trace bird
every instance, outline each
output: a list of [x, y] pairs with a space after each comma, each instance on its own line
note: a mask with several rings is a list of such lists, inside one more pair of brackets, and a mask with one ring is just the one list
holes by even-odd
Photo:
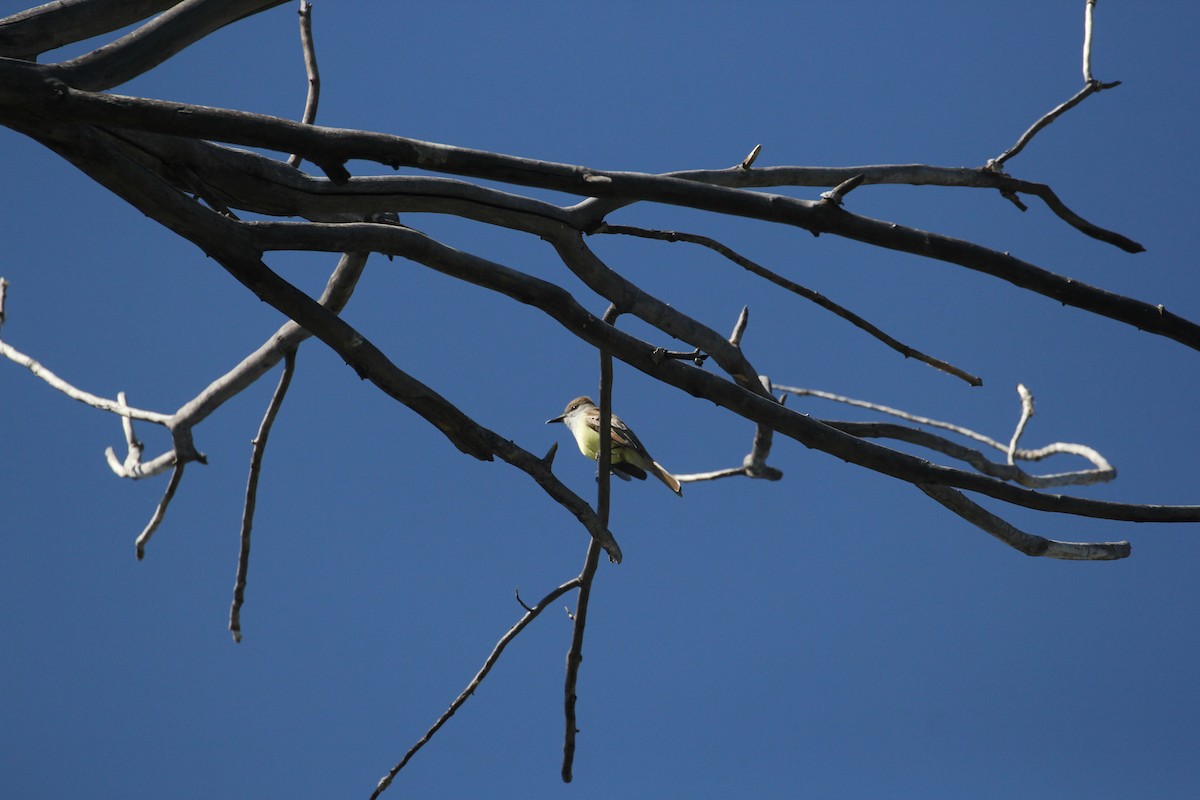
[[[679, 496], [683, 496], [679, 480], [653, 459], [636, 435], [620, 418], [613, 413], [610, 426], [612, 442], [610, 457], [612, 473], [625, 480], [636, 479], [645, 480], [648, 473], [652, 474]], [[600, 425], [600, 410], [588, 396], [580, 396], [571, 401], [560, 416], [547, 420], [547, 424], [563, 422], [572, 433], [582, 454], [591, 459], [598, 460], [600, 447], [599, 431]]]

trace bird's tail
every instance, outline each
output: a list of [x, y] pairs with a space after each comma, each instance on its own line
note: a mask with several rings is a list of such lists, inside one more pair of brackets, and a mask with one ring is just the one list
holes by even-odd
[[657, 462], [651, 462], [652, 466], [651, 472], [661, 481], [680, 497], [682, 496], [682, 490], [680, 482], [670, 473]]

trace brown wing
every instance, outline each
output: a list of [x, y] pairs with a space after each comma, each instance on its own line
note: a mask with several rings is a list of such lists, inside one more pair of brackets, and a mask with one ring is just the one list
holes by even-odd
[[649, 455], [644, 446], [633, 431], [614, 414], [611, 419], [611, 431], [612, 441], [616, 444], [633, 450], [641, 454], [649, 461], [653, 460]]

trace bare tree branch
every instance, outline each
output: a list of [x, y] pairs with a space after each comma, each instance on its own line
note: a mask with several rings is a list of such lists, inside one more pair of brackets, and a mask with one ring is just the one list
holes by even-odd
[[[300, 121], [305, 124], [315, 123], [320, 94], [320, 78], [312, 32], [312, 4], [306, 0], [301, 0], [299, 14], [302, 47], [304, 56], [308, 86], [304, 111]], [[292, 153], [287, 162], [290, 167], [298, 167], [302, 161], [302, 157]]]
[[1084, 37], [1082, 59], [1082, 69], [1084, 82], [1089, 84], [1094, 82], [1091, 65], [1091, 59], [1093, 32], [1093, 17], [1096, 0], [1086, 0], [1085, 7], [1085, 16]]
[[1200, 506], [1135, 505], [1042, 494], [1006, 485], [978, 475], [932, 464], [847, 435], [720, 378], [674, 360], [656, 357], [656, 349], [617, 330], [602, 325], [559, 287], [437, 243], [412, 230], [381, 225], [355, 224], [328, 226], [298, 223], [243, 223], [262, 237], [259, 243], [272, 250], [271, 240], [296, 246], [337, 251], [352, 241], [376, 251], [407, 257], [445, 273], [500, 292], [543, 310], [585, 341], [608, 350], [630, 366], [689, 393], [703, 397], [753, 421], [767, 425], [805, 445], [908, 482], [942, 484], [982, 493], [1010, 503], [1040, 510], [1129, 521], [1200, 522]]
[[748, 271], [808, 300], [844, 319], [898, 352], [906, 358], [910, 357], [961, 379], [974, 386], [982, 385], [982, 379], [946, 362], [927, 355], [893, 338], [860, 316], [820, 294], [788, 279], [760, 265], [710, 237], [675, 231], [665, 231], [602, 223], [595, 233], [622, 234], [671, 242], [687, 242], [701, 245], [719, 253]]
[[[743, 459], [742, 466], [705, 472], [684, 474], [675, 474], [676, 479], [683, 483], [697, 482], [715, 480], [731, 477], [744, 477], [774, 481], [781, 480], [783, 476], [783, 471], [766, 464], [772, 446], [774, 430], [759, 423], [756, 427], [751, 449]], [[770, 390], [770, 380], [763, 376], [762, 383]]]
[[917, 484], [919, 489], [964, 519], [1010, 546], [1028, 555], [1067, 560], [1114, 560], [1127, 557], [1131, 551], [1129, 542], [1085, 543], [1065, 542], [1048, 539], [1021, 531], [968, 499], [959, 491], [943, 486]]
[[[967, 463], [983, 474], [1031, 488], [1046, 488], [1068, 485], [1083, 485], [1109, 481], [1116, 477], [1116, 471], [1102, 455], [1094, 449], [1081, 444], [1058, 442], [1035, 449], [1022, 449], [1011, 446], [1019, 439], [1019, 433], [1009, 446], [964, 427], [920, 416], [879, 404], [854, 399], [818, 390], [776, 385], [772, 388], [800, 396], [812, 396], [893, 416], [919, 424], [943, 429], [980, 442], [1007, 455], [1007, 463], [999, 464], [988, 460], [978, 451], [963, 447], [941, 437], [916, 429], [897, 425], [820, 420], [825, 424], [856, 436], [867, 438], [891, 438], [926, 447]], [[1093, 469], [1045, 475], [1030, 475], [1013, 464], [1014, 460], [1039, 461], [1056, 454], [1075, 455], [1092, 462]], [[1026, 390], [1021, 393], [1022, 402], [1021, 431], [1032, 412], [1032, 395]]]
[[252, 442], [251, 458], [241, 524], [239, 556], [233, 599], [230, 612], [229, 629], [235, 642], [241, 643], [242, 633], [240, 614], [244, 601], [247, 580], [253, 521], [256, 504], [258, 482], [261, 471], [262, 460], [271, 429], [291, 382], [296, 362], [296, 350], [292, 349], [284, 356], [284, 365], [279, 381], [266, 410], [257, 434]]
[[281, 4], [285, 0], [185, 0], [174, 5], [159, 16], [116, 41], [78, 57], [53, 66], [52, 75], [71, 87], [93, 91], [105, 90], [124, 83], [152, 69], [195, 42], [222, 28], [241, 19]]
[[1121, 82], [1102, 83], [1092, 78], [1091, 65], [1092, 37], [1092, 20], [1095, 0], [1085, 0], [1085, 31], [1083, 51], [1083, 61], [1084, 87], [1071, 98], [1053, 109], [1034, 123], [1029, 129], [1025, 131], [1014, 145], [999, 156], [989, 161], [985, 168], [998, 171], [1002, 168], [1005, 162], [1021, 152], [1037, 133], [1092, 94], [1119, 86]]
[[[582, 650], [589, 606], [591, 589], [599, 562], [600, 549], [593, 540], [588, 547], [583, 568], [578, 578], [579, 588], [573, 622], [572, 638], [566, 661], [566, 673], [564, 689], [564, 705], [565, 727], [561, 777], [566, 784], [573, 780], [573, 763], [578, 730], [576, 718], [577, 686], [579, 668], [582, 662]], [[611, 432], [613, 367], [611, 354], [601, 348], [600, 354], [599, 419], [599, 442], [597, 482], [597, 514], [603, 524], [608, 525], [611, 497], [611, 472], [612, 438]], [[613, 327], [621, 311], [614, 304], [606, 310], [601, 323]]]
[[[118, 477], [136, 480], [160, 474], [175, 464], [176, 460], [174, 449], [169, 450], [149, 462], [143, 462], [141, 458], [144, 451], [144, 445], [135, 435], [132, 418], [123, 415], [121, 420], [127, 448], [125, 459], [119, 461], [113, 448], [108, 446], [105, 450], [105, 456], [110, 467]], [[118, 392], [117, 398], [120, 405], [127, 405], [126, 392]]]
[[532, 607], [524, 606], [527, 612], [501, 638], [494, 647], [481, 668], [443, 714], [438, 719], [389, 771], [378, 783], [370, 797], [374, 800], [389, 787], [397, 775], [408, 763], [412, 758], [465, 703], [481, 684], [507, 647], [525, 627], [561, 596], [579, 586], [579, 578], [576, 577], [559, 586], [548, 594]]
[[[189, 134], [299, 153], [348, 181], [341, 164], [350, 158], [361, 158], [398, 166], [404, 164], [577, 193], [626, 196], [793, 225], [818, 233], [831, 233], [869, 244], [944, 261], [997, 277], [1017, 286], [1200, 349], [1200, 326], [1166, 310], [1058, 275], [998, 251], [942, 235], [855, 215], [833, 205], [700, 184], [695, 181], [636, 173], [606, 172], [437, 145], [387, 135], [310, 126], [265, 116], [163, 102], [63, 90], [61, 86], [42, 93], [19, 91], [25, 114], [34, 114], [52, 97], [58, 111], [79, 121], [125, 125], [171, 133], [182, 133], [181, 121], [186, 121]], [[0, 63], [0, 79], [7, 67]]]
[[1023, 384], [1017, 384], [1017, 390], [1020, 397], [1022, 410], [1019, 420], [1007, 449], [1007, 463], [1011, 466], [1014, 462], [1014, 456], [1021, 437], [1028, 422], [1034, 413], [1034, 403], [1032, 395]]
[[[913, 484], [959, 516], [1025, 554], [1061, 559], [1108, 560], [1129, 556], [1128, 542], [1066, 543], [1023, 532], [963, 495], [963, 489], [1026, 508], [1115, 520], [1200, 523], [1200, 506], [1138, 505], [1046, 494], [1035, 489], [1112, 479], [1116, 471], [1091, 447], [1060, 442], [1035, 450], [1018, 447], [1034, 408], [1032, 395], [1020, 385], [1021, 416], [1007, 445], [965, 428], [814, 390], [775, 388], [844, 402], [961, 434], [1005, 454], [1005, 464], [926, 431], [904, 425], [816, 420], [783, 405], [743, 348], [748, 307], [727, 337], [632, 282], [590, 250], [585, 235], [616, 233], [703, 245], [774, 284], [817, 303], [902, 353], [978, 386], [979, 377], [903, 344], [856, 314], [703, 235], [607, 224], [608, 214], [637, 203], [653, 203], [771, 222], [955, 264], [1200, 350], [1200, 325], [1156, 306], [1085, 284], [972, 242], [855, 214], [843, 208], [850, 191], [880, 183], [993, 189], [1025, 211], [1020, 195], [1038, 196], [1055, 215], [1085, 234], [1133, 253], [1142, 245], [1079, 217], [1046, 185], [1011, 178], [1000, 170], [1044, 128], [1090, 95], [1119, 84], [1096, 82], [1091, 69], [1094, 0], [1086, 0], [1082, 91], [1035, 122], [1012, 147], [978, 170], [906, 165], [754, 168], [761, 144], [730, 169], [647, 174], [528, 159], [371, 132], [314, 125], [320, 85], [311, 26], [311, 3], [300, 3], [301, 35], [309, 87], [301, 122], [233, 110], [100, 93], [143, 74], [210, 33], [283, 0], [132, 0], [113, 11], [96, 0], [67, 0], [0, 20], [0, 57], [0, 85], [0, 122], [45, 144], [131, 205], [194, 244], [260, 298], [289, 318], [270, 340], [170, 415], [130, 408], [121, 392], [115, 402], [78, 390], [0, 340], [0, 352], [70, 397], [121, 416], [128, 453], [122, 462], [111, 447], [105, 453], [115, 473], [132, 479], [173, 467], [165, 493], [136, 543], [138, 559], [162, 521], [189, 461], [205, 461], [192, 439], [194, 427], [282, 360], [286, 363], [252, 447], [229, 628], [239, 642], [257, 489], [266, 442], [294, 371], [297, 347], [315, 335], [366, 380], [437, 428], [461, 452], [479, 460], [500, 459], [522, 470], [590, 534], [582, 571], [530, 607], [502, 637], [467, 686], [376, 787], [375, 798], [478, 688], [509, 643], [548, 606], [573, 588], [579, 590], [564, 680], [563, 781], [572, 781], [577, 729], [577, 687], [591, 591], [602, 549], [617, 563], [622, 554], [609, 528], [613, 357], [694, 397], [706, 399], [756, 424], [752, 446], [741, 467], [678, 477], [695, 482], [737, 475], [778, 481], [783, 473], [766, 464], [776, 432], [835, 457]], [[340, 316], [371, 251], [398, 257], [532, 306], [600, 354], [600, 425], [598, 499], [595, 510], [558, 480], [551, 469], [555, 447], [542, 459], [472, 419], [431, 387], [406, 372]], [[536, 236], [552, 247], [566, 269], [612, 306], [599, 320], [561, 286], [446, 245], [397, 221], [408, 211], [452, 215]], [[334, 251], [345, 255], [317, 301], [265, 265], [265, 251]], [[38, 52], [143, 19], [168, 9], [132, 32], [75, 59], [47, 66], [31, 62]], [[172, 450], [145, 464], [132, 424], [135, 419], [164, 425], [172, 435]], [[1015, 464], [1067, 452], [1090, 460], [1093, 470], [1031, 476]], [[935, 464], [867, 440], [885, 437], [922, 446], [974, 467], [975, 472]], [[358, 160], [458, 176], [352, 177], [346, 164]], [[585, 199], [568, 206], [474, 184], [472, 179], [568, 193]], [[632, 337], [614, 326], [619, 314], [629, 313], [686, 347]], [[812, 201], [759, 189], [796, 186], [833, 187]], [[240, 213], [297, 217], [308, 222], [241, 222]], [[226, 145], [258, 148], [291, 155], [286, 162]], [[296, 168], [307, 158], [329, 177], [308, 176]], [[728, 377], [705, 371], [710, 356]], [[4, 322], [4, 280], [0, 278], [0, 326]]]
[[176, 4], [179, 0], [125, 0], [115, 3], [105, 0], [57, 0], [18, 13], [0, 20], [0, 57], [32, 61], [46, 51], [116, 30]]
[[149, 522], [135, 541], [136, 556], [139, 561], [143, 559], [146, 545], [164, 518], [168, 507], [181, 481], [186, 464], [185, 460], [177, 458], [167, 487]]
[[36, 360], [22, 353], [4, 342], [0, 340], [0, 354], [17, 364], [26, 368], [34, 375], [44, 381], [56, 390], [70, 398], [99, 409], [125, 417], [167, 426], [171, 418], [169, 415], [126, 406], [122, 402], [101, 397], [75, 387], [55, 374]]
[[[1018, 179], [986, 168], [943, 167], [918, 164], [837, 167], [783, 166], [743, 170], [738, 167], [719, 170], [688, 170], [665, 173], [666, 176], [687, 179], [709, 184], [739, 188], [798, 186], [820, 187], [834, 186], [861, 175], [863, 185], [891, 185], [932, 186], [997, 189], [1004, 196], [1014, 196], [1018, 193], [1037, 196], [1060, 218], [1084, 234], [1132, 253], [1143, 252], [1145, 248], [1129, 238], [1091, 223], [1067, 207], [1048, 185]], [[572, 208], [579, 213], [584, 230], [594, 229], [609, 213], [638, 201], [634, 199], [597, 197], [583, 201]]]

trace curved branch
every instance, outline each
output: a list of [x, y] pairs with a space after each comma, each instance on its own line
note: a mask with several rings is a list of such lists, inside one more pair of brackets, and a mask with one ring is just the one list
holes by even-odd
[[152, 69], [211, 33], [246, 17], [282, 4], [286, 0], [184, 0], [151, 21], [113, 42], [76, 58], [51, 66], [52, 74], [69, 86], [90, 91], [105, 90], [124, 83]]
[[[305, 107], [301, 119], [301, 123], [310, 124], [315, 123], [320, 95], [320, 77], [312, 30], [312, 4], [306, 0], [302, 0], [299, 11], [301, 39], [308, 85]], [[302, 159], [298, 154], [292, 154], [287, 161], [290, 167], [298, 167]]]
[[[981, 473], [1032, 488], [1047, 488], [1052, 486], [1079, 485], [1109, 481], [1116, 477], [1116, 471], [1102, 455], [1092, 448], [1076, 443], [1055, 442], [1037, 449], [1016, 448], [1012, 442], [1008, 446], [965, 427], [921, 416], [883, 405], [818, 390], [773, 384], [774, 389], [800, 396], [812, 396], [900, 418], [913, 423], [939, 428], [979, 442], [1006, 455], [1008, 463], [1000, 464], [988, 460], [980, 452], [919, 429], [884, 423], [865, 423], [821, 420], [825, 424], [856, 436], [868, 438], [891, 438], [929, 448], [970, 464]], [[1030, 475], [1012, 464], [1014, 460], [1037, 461], [1059, 454], [1079, 456], [1092, 463], [1094, 469], [1047, 475]], [[1022, 401], [1022, 426], [1032, 412], [1032, 397], [1020, 386]]]
[[1117, 87], [1121, 82], [1102, 84], [1096, 81], [1088, 81], [1084, 87], [1068, 100], [1056, 107], [1039, 119], [1019, 137], [1018, 141], [1010, 148], [995, 158], [988, 162], [987, 168], [997, 170], [1003, 167], [1005, 162], [1020, 153], [1035, 135], [1062, 115], [1079, 104], [1089, 96], [1102, 90]]
[[35, 359], [22, 353], [4, 342], [0, 340], [0, 355], [27, 369], [33, 374], [67, 397], [98, 409], [119, 415], [123, 417], [167, 426], [171, 419], [171, 415], [131, 407], [120, 401], [101, 397], [75, 387], [52, 372]]
[[135, 541], [135, 555], [139, 561], [143, 559], [146, 545], [161, 523], [181, 481], [187, 461], [181, 458], [176, 458], [173, 467], [172, 473], [165, 491], [150, 520]]
[[[1059, 486], [1088, 484], [1112, 480], [1117, 473], [1102, 458], [1097, 469], [1042, 475], [1032, 475], [1014, 465], [998, 463], [986, 458], [982, 453], [926, 431], [894, 423], [858, 422], [821, 419], [822, 423], [854, 436], [864, 438], [889, 438], [927, 448], [968, 464], [981, 473], [1005, 481], [1010, 481], [1029, 488], [1039, 489]], [[1037, 451], [1016, 451], [1016, 456], [1029, 460], [1038, 460], [1052, 454], [1069, 454], [1089, 458], [1099, 455], [1089, 448], [1060, 443]], [[1034, 456], [1025, 456], [1027, 452]]]
[[0, 56], [24, 60], [34, 60], [41, 53], [125, 27], [176, 4], [179, 0], [125, 0], [116, 4], [108, 0], [58, 0], [0, 19]]
[[1027, 533], [985, 510], [958, 491], [947, 487], [918, 484], [917, 488], [959, 516], [1013, 548], [1030, 556], [1069, 560], [1115, 560], [1128, 557], [1132, 551], [1128, 541], [1098, 543], [1062, 542]]

